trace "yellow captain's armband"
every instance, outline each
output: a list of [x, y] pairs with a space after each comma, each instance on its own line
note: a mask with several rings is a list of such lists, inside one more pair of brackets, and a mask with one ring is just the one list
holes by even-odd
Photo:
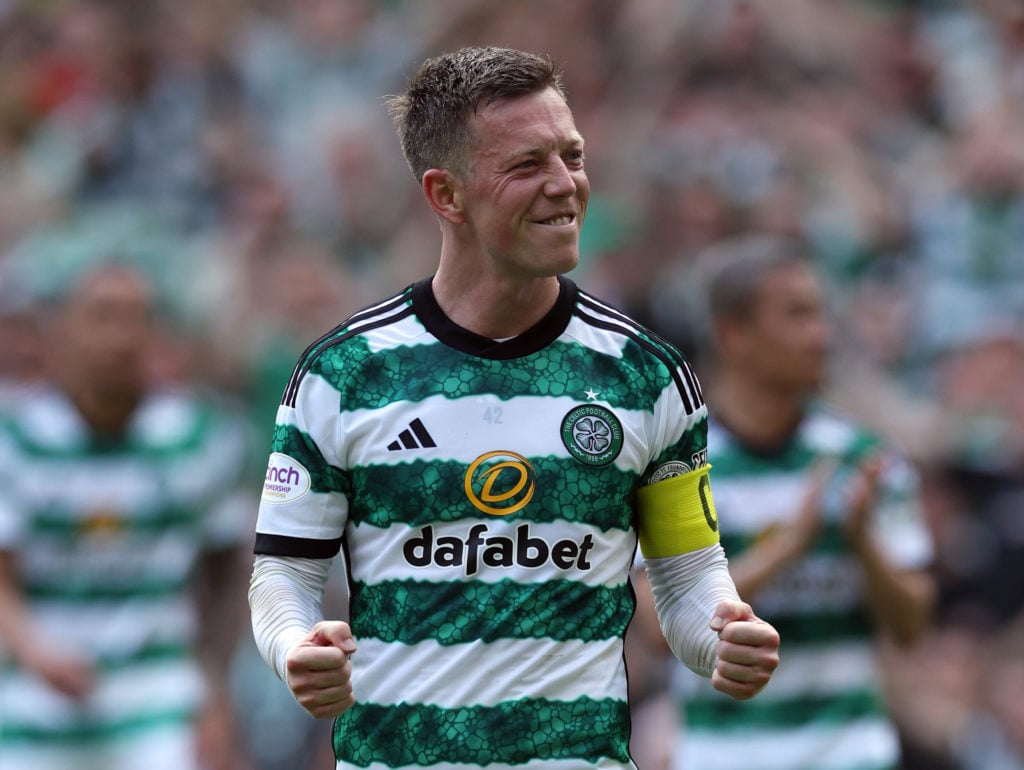
[[657, 558], [677, 555], [697, 550], [719, 542], [718, 519], [711, 493], [708, 473], [711, 466], [705, 465], [695, 470], [641, 487], [637, 492], [637, 506], [639, 526], [639, 541], [643, 555], [647, 558]]

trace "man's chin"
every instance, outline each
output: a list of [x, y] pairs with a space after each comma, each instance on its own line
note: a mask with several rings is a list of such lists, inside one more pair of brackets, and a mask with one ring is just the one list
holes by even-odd
[[570, 253], [567, 253], [558, 259], [556, 270], [556, 274], [563, 274], [569, 272], [577, 267], [580, 261], [578, 249]]

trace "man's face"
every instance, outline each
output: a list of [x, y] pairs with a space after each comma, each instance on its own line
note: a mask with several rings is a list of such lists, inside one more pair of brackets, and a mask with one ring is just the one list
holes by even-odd
[[788, 265], [774, 270], [768, 274], [747, 319], [737, 323], [738, 330], [734, 347], [741, 368], [767, 387], [784, 390], [796, 395], [806, 395], [817, 391], [824, 383], [827, 375], [828, 353], [831, 333], [822, 285], [811, 270], [801, 265]]
[[538, 93], [481, 106], [470, 122], [476, 142], [468, 154], [468, 171], [459, 184], [464, 214], [483, 255], [490, 260], [498, 275], [514, 277], [537, 277], [561, 274], [575, 267], [579, 258], [579, 237], [589, 196], [589, 182], [584, 170], [583, 141], [574, 124], [572, 115], [563, 98], [551, 88]]
[[75, 290], [58, 313], [56, 330], [58, 337], [53, 343], [54, 365], [77, 385], [106, 394], [112, 398], [136, 398], [144, 388], [152, 328], [151, 296], [148, 287], [139, 276], [127, 269], [118, 267], [104, 267], [86, 278]]

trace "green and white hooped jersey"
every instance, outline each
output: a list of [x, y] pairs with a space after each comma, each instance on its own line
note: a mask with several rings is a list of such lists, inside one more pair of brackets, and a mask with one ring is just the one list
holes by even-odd
[[21, 750], [34, 759], [41, 748], [51, 755], [60, 747], [78, 759], [62, 766], [92, 766], [79, 751], [92, 752], [137, 740], [149, 730], [176, 729], [189, 725], [204, 697], [204, 686], [194, 655], [197, 621], [187, 586], [202, 551], [239, 545], [251, 516], [251, 494], [242, 492], [247, 451], [242, 425], [186, 393], [165, 392], [148, 397], [138, 408], [123, 439], [105, 441], [92, 434], [70, 402], [60, 391], [42, 386], [20, 393], [0, 422], [0, 549], [15, 554], [18, 580], [42, 642], [79, 654], [97, 666], [96, 688], [79, 704], [4, 660], [0, 670], [0, 765], [22, 767], [14, 758]]
[[[782, 661], [769, 686], [753, 701], [739, 702], [726, 698], [679, 665], [676, 669], [680, 705], [687, 723], [679, 738], [678, 768], [709, 770], [875, 770], [898, 767], [898, 739], [883, 706], [873, 654], [873, 632], [866, 613], [860, 569], [844, 542], [842, 528], [846, 482], [858, 461], [879, 448], [876, 439], [827, 407], [815, 403], [788, 444], [770, 455], [752, 452], [712, 418], [707, 440], [715, 471], [715, 501], [719, 515], [721, 543], [731, 559], [797, 512], [807, 489], [811, 467], [821, 458], [834, 458], [837, 473], [823, 496], [824, 530], [815, 548], [752, 599], [756, 613], [776, 627], [782, 640]], [[917, 477], [909, 466], [896, 458], [889, 458], [871, 523], [874, 535], [895, 566], [910, 569], [926, 567], [932, 558], [931, 538], [920, 514]]]
[[382, 768], [465, 767], [623, 768], [631, 766], [622, 638], [635, 606], [628, 579], [637, 543], [633, 497], [640, 484], [705, 463], [706, 414], [697, 382], [677, 350], [563, 278], [557, 304], [539, 324], [514, 339], [498, 343], [458, 327], [440, 311], [427, 279], [353, 317], [309, 348], [295, 370], [279, 413], [257, 529], [256, 553], [328, 559], [343, 547], [350, 575], [350, 620], [359, 650], [352, 660], [356, 705], [335, 722], [334, 745], [339, 767]]

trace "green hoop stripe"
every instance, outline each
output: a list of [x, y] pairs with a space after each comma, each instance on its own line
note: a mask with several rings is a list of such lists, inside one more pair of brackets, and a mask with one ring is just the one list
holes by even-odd
[[830, 724], [845, 724], [857, 719], [876, 718], [882, 708], [882, 703], [876, 692], [867, 689], [819, 697], [803, 697], [791, 700], [761, 699], [740, 702], [723, 699], [694, 699], [686, 703], [685, 722], [690, 729], [710, 728], [716, 730], [726, 729], [731, 724], [745, 731], [755, 727], [769, 729], [809, 725], [813, 723]]
[[83, 724], [50, 730], [33, 726], [7, 723], [0, 725], [0, 745], [4, 745], [40, 743], [46, 745], [68, 745], [72, 744], [93, 745], [116, 740], [132, 734], [170, 725], [186, 725], [196, 717], [193, 709], [176, 709], [149, 714], [135, 715], [107, 723], [95, 724]]
[[571, 581], [551, 581], [535, 584], [525, 584], [507, 580], [491, 583], [480, 581], [438, 583], [405, 580], [369, 585], [359, 582], [353, 585], [351, 624], [357, 638], [367, 636], [390, 642], [412, 644], [431, 639], [444, 646], [479, 641], [487, 642], [502, 639], [538, 639], [595, 641], [621, 637], [635, 607], [631, 594], [621, 587], [592, 587]]
[[340, 761], [364, 768], [376, 763], [394, 767], [435, 764], [439, 762], [483, 766], [494, 764], [518, 765], [531, 760], [579, 760], [581, 765], [592, 765], [607, 757], [623, 763], [628, 763], [628, 736], [622, 726], [628, 724], [628, 707], [624, 701], [581, 698], [570, 703], [536, 699], [511, 702], [492, 707], [467, 707], [448, 709], [427, 705], [399, 704], [393, 705], [357, 704], [335, 721], [333, 740], [336, 756]]

